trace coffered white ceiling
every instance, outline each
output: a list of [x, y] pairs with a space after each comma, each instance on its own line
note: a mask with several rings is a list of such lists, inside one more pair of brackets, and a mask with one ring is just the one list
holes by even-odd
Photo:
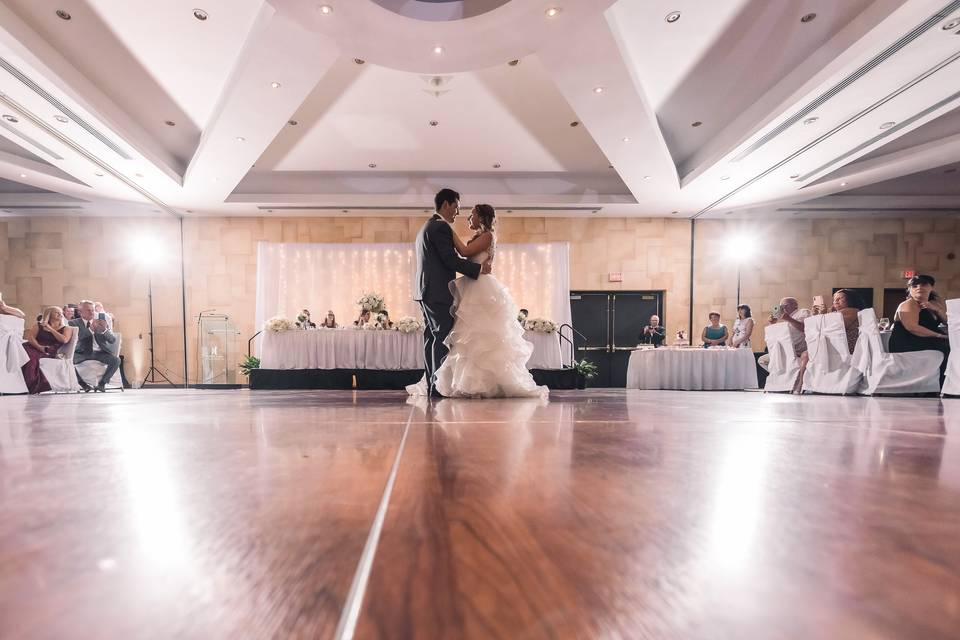
[[459, 189], [466, 203], [486, 201], [513, 215], [715, 216], [866, 215], [895, 211], [947, 215], [960, 211], [960, 193], [949, 187], [960, 151], [960, 0], [724, 0], [466, 0], [449, 2], [406, 0], [0, 0], [0, 113], [0, 209], [4, 215], [70, 214], [111, 215], [323, 215], [406, 214], [429, 206], [434, 192], [443, 185]]

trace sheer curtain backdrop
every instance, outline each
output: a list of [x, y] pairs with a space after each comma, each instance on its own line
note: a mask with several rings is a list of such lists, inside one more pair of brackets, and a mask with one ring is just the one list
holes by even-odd
[[[419, 307], [412, 301], [416, 262], [414, 244], [408, 243], [332, 244], [259, 242], [258, 246], [256, 324], [258, 329], [270, 318], [280, 316], [293, 320], [302, 308], [310, 309], [314, 323], [320, 324], [328, 310], [333, 310], [340, 325], [351, 324], [360, 312], [355, 301], [365, 292], [374, 291], [383, 295], [387, 309], [394, 321], [403, 316], [421, 317]], [[565, 243], [539, 243], [535, 244], [498, 244], [494, 270], [496, 277], [509, 287], [518, 305], [530, 311], [530, 317], [542, 317], [561, 323], [570, 323], [569, 286], [569, 245]]]

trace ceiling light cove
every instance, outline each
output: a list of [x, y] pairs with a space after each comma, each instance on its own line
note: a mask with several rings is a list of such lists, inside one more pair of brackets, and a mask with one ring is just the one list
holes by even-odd
[[675, 11], [668, 13], [665, 17], [665, 21], [672, 24], [676, 22], [680, 19], [681, 15], [681, 11]]

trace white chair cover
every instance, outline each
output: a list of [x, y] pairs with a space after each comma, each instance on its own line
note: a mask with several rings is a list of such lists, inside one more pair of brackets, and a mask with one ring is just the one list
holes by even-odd
[[840, 313], [830, 313], [805, 318], [805, 337], [808, 347], [809, 360], [804, 377], [803, 390], [824, 394], [836, 394], [843, 395], [856, 393], [862, 381], [862, 373], [851, 366], [852, 357], [849, 351], [843, 319]]
[[15, 316], [5, 315], [0, 315], [0, 393], [28, 393], [22, 372], [22, 366], [30, 360], [23, 345], [24, 320]]
[[766, 326], [765, 331], [765, 338], [770, 356], [769, 367], [769, 372], [764, 389], [768, 391], [792, 391], [800, 369], [800, 363], [795, 354], [789, 325], [784, 321]]
[[899, 394], [940, 392], [939, 369], [944, 354], [937, 351], [923, 351], [903, 353], [886, 353], [880, 336], [875, 312], [872, 308], [863, 310], [859, 313], [860, 329], [860, 337], [851, 364], [863, 374], [860, 392], [870, 396], [876, 393], [888, 393]]
[[59, 348], [58, 353], [58, 358], [44, 358], [40, 360], [40, 369], [47, 380], [53, 392], [61, 393], [78, 392], [80, 388], [77, 378], [73, 359], [79, 333], [74, 327], [70, 341]]
[[[97, 386], [107, 367], [105, 364], [95, 360], [87, 360], [76, 365], [76, 370], [79, 377], [87, 384], [91, 386]], [[108, 389], [123, 389], [122, 380], [119, 367], [112, 378], [104, 387]], [[115, 333], [116, 340], [112, 345], [108, 345], [108, 350], [114, 355], [119, 357], [122, 343], [122, 333]]]
[[952, 299], [946, 301], [949, 324], [949, 342], [951, 348], [943, 390], [943, 394], [960, 396], [960, 352], [960, 317], [960, 299]]

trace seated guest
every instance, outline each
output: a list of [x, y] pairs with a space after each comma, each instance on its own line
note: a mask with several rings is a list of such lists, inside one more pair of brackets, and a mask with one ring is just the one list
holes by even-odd
[[[785, 297], [781, 301], [775, 314], [771, 314], [768, 320], [769, 324], [783, 322], [788, 324], [795, 355], [800, 359], [800, 370], [793, 389], [793, 393], [799, 393], [802, 388], [802, 381], [809, 358], [806, 344], [804, 320], [811, 315], [810, 309], [800, 308], [797, 299], [792, 297]], [[758, 359], [758, 364], [769, 372], [770, 354], [765, 354]]]
[[71, 326], [76, 327], [79, 331], [78, 340], [74, 357], [74, 365], [89, 360], [96, 360], [103, 363], [107, 367], [96, 388], [92, 388], [78, 376], [80, 386], [87, 392], [93, 390], [104, 393], [106, 383], [110, 381], [120, 365], [120, 361], [118, 357], [109, 351], [109, 346], [115, 343], [118, 338], [108, 329], [107, 321], [96, 316], [94, 302], [87, 300], [83, 300], [78, 307], [79, 317], [70, 322]]
[[389, 330], [393, 328], [393, 324], [390, 318], [387, 310], [383, 310], [383, 311], [379, 313], [376, 320], [376, 324], [379, 329]]
[[[833, 304], [830, 312], [838, 312], [842, 315], [849, 352], [853, 354], [859, 334], [859, 319], [858, 314], [865, 306], [857, 293], [850, 289], [840, 289], [833, 295]], [[825, 311], [819, 306], [814, 304], [813, 315], [817, 315]]]
[[712, 346], [721, 346], [725, 345], [728, 335], [728, 331], [725, 325], [720, 325], [720, 314], [712, 311], [709, 315], [710, 324], [703, 329], [701, 339], [705, 348]]
[[752, 317], [752, 313], [750, 307], [744, 304], [737, 307], [738, 316], [734, 325], [733, 334], [730, 345], [737, 348], [751, 348], [751, 338], [755, 323]]
[[98, 314], [104, 314], [103, 318], [107, 323], [107, 327], [109, 331], [113, 332], [113, 315], [110, 313], [105, 311], [104, 305], [100, 302], [94, 302], [94, 312], [99, 319], [100, 315]]
[[0, 294], [0, 315], [9, 315], [24, 319], [25, 315], [23, 311], [17, 308], [8, 305], [4, 302], [2, 298], [2, 294]]
[[528, 317], [529, 313], [528, 309], [522, 308], [519, 310], [518, 321], [521, 325], [524, 325]]
[[658, 315], [652, 315], [647, 326], [644, 327], [639, 339], [639, 344], [651, 344], [657, 347], [662, 346], [665, 340], [665, 328], [660, 323], [660, 319]]
[[59, 348], [71, 340], [74, 328], [64, 323], [62, 310], [58, 307], [52, 306], [44, 309], [39, 323], [32, 325], [25, 330], [24, 335], [26, 342], [24, 347], [30, 359], [22, 368], [24, 379], [29, 393], [36, 394], [51, 390], [50, 386], [40, 368], [40, 360], [47, 358], [57, 358]]
[[320, 326], [323, 328], [338, 328], [335, 315], [333, 311], [329, 310], [325, 319]]
[[[296, 324], [299, 328], [304, 329], [316, 329], [317, 325], [312, 322], [310, 313], [308, 309], [303, 309], [298, 316], [298, 320]], [[299, 320], [302, 316], [303, 320]]]
[[936, 280], [931, 276], [920, 274], [908, 280], [907, 299], [898, 306], [889, 343], [889, 352], [894, 353], [930, 350], [940, 351], [944, 356], [940, 369], [940, 382], [942, 388], [950, 351], [948, 335], [939, 329], [939, 324], [948, 322], [945, 304], [933, 289]]
[[67, 304], [62, 307], [64, 319], [67, 322], [75, 318], [75, 308], [70, 305], [71, 304]]
[[356, 327], [362, 327], [370, 322], [371, 318], [371, 312], [368, 310], [362, 310], [357, 320], [352, 324]]

